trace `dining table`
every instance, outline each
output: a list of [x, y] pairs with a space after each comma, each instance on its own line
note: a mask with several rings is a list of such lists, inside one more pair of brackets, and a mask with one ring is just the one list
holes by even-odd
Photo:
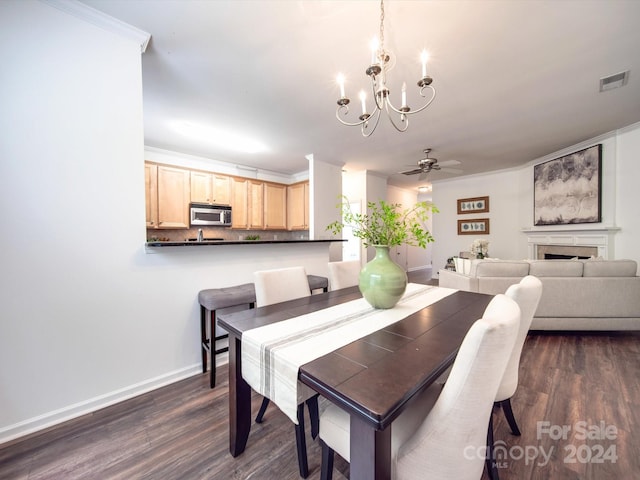
[[[367, 323], [375, 321], [376, 315], [388, 317], [387, 323], [378, 329], [376, 322], [369, 328], [356, 328], [363, 334], [354, 339], [347, 337], [347, 343], [323, 340], [320, 355], [308, 357], [297, 369], [297, 380], [350, 414], [350, 480], [386, 480], [391, 478], [391, 425], [416, 395], [427, 389], [450, 367], [469, 328], [482, 314], [493, 296], [432, 286], [409, 284], [416, 293], [432, 298], [424, 307], [414, 301], [412, 309], [398, 307], [392, 312], [369, 311], [362, 320]], [[251, 426], [251, 387], [243, 375], [243, 344], [248, 349], [250, 336], [260, 338], [264, 328], [273, 327], [285, 332], [310, 318], [335, 323], [336, 311], [364, 301], [358, 287], [350, 287], [262, 307], [219, 315], [218, 322], [229, 334], [229, 446], [231, 455], [237, 458], [246, 448]]]

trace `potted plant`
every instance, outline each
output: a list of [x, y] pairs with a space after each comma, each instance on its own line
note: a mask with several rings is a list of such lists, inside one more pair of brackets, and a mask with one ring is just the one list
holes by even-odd
[[383, 200], [367, 203], [367, 213], [354, 213], [347, 198], [343, 196], [343, 200], [338, 206], [342, 214], [342, 222], [336, 221], [328, 225], [326, 229], [335, 234], [340, 234], [345, 226], [350, 227], [354, 236], [361, 239], [366, 247], [373, 246], [376, 250], [375, 258], [362, 269], [359, 278], [359, 287], [365, 299], [375, 308], [392, 308], [402, 296], [406, 288], [407, 278], [405, 270], [390, 259], [389, 248], [403, 244], [425, 248], [427, 244], [435, 240], [425, 225], [430, 213], [438, 213], [437, 209], [432, 203], [424, 201], [416, 203], [413, 207], [403, 209], [401, 204], [391, 204]]
[[472, 243], [470, 248], [471, 252], [475, 255], [477, 259], [483, 259], [488, 256], [488, 249], [489, 241], [482, 239], [475, 239]]

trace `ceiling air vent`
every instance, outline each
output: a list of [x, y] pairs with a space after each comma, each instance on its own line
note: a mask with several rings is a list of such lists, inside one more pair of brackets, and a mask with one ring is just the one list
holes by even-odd
[[606, 77], [600, 79], [600, 92], [606, 91], [621, 87], [627, 84], [629, 75], [629, 71], [626, 71], [619, 73]]

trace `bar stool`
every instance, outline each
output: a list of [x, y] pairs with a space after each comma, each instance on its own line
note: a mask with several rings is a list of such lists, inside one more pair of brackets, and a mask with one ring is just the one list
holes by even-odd
[[[208, 352], [211, 352], [211, 363], [210, 386], [211, 388], [215, 387], [216, 375], [216, 366], [215, 355], [229, 351], [227, 347], [216, 349], [216, 340], [228, 338], [228, 334], [216, 336], [216, 310], [245, 304], [249, 304], [249, 308], [254, 308], [256, 299], [254, 283], [250, 283], [235, 286], [201, 290], [198, 295], [198, 300], [201, 307], [201, 333], [202, 363], [203, 373], [207, 372], [208, 358]], [[206, 319], [208, 310], [210, 313], [210, 337], [207, 336]]]
[[[227, 347], [217, 349], [215, 345], [216, 340], [228, 338], [228, 334], [216, 336], [216, 310], [247, 304], [254, 309], [256, 300], [255, 285], [251, 283], [241, 285], [201, 290], [198, 295], [198, 300], [201, 307], [201, 340], [203, 373], [206, 373], [208, 365], [208, 353], [211, 352], [212, 361], [211, 362], [210, 387], [215, 388], [216, 374], [215, 355], [229, 351]], [[314, 275], [307, 275], [310, 292], [321, 289], [324, 293], [328, 291], [328, 277]], [[208, 337], [206, 323], [207, 311], [210, 311], [210, 337]]]
[[324, 292], [328, 292], [328, 278], [326, 277], [314, 275], [307, 275], [309, 286], [311, 293], [315, 290], [320, 289]]

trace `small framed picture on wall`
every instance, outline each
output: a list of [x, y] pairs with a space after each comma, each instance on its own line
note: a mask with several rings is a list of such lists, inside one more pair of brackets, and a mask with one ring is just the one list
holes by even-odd
[[484, 219], [462, 220], [458, 220], [458, 235], [481, 235], [490, 233], [490, 224], [488, 218], [482, 218]]
[[457, 214], [469, 214], [482, 213], [489, 212], [489, 197], [484, 195], [483, 197], [479, 197], [460, 199], [457, 200]]

